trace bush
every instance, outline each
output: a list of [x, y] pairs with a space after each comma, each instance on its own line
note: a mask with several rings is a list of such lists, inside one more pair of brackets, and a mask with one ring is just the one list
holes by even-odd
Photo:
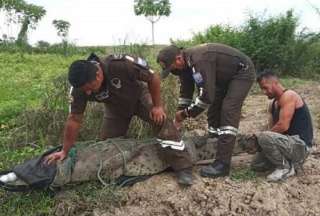
[[251, 57], [258, 71], [268, 68], [273, 68], [280, 75], [287, 75], [308, 78], [319, 76], [320, 37], [319, 33], [311, 33], [304, 30], [297, 33], [298, 22], [298, 18], [294, 16], [293, 10], [290, 10], [285, 13], [275, 17], [250, 16], [244, 25], [239, 28], [235, 28], [228, 26], [215, 25], [210, 27], [205, 31], [194, 34], [191, 40], [183, 41], [172, 41], [180, 46], [189, 47], [197, 44], [206, 43], [223, 43], [239, 49]]

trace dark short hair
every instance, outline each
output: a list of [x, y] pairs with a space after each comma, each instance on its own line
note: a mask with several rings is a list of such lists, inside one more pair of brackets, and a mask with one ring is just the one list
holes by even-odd
[[258, 73], [257, 76], [256, 80], [257, 82], [261, 82], [263, 78], [264, 79], [268, 79], [272, 77], [273, 78], [279, 79], [278, 78], [278, 76], [270, 69], [264, 69], [263, 71]]
[[96, 73], [98, 69], [98, 68], [93, 62], [86, 60], [76, 60], [71, 64], [69, 68], [68, 79], [70, 83], [74, 88], [78, 88], [89, 82], [94, 80], [96, 77]]
[[183, 48], [175, 45], [170, 45], [160, 50], [157, 57], [157, 63], [163, 62], [162, 63], [164, 64], [161, 72], [161, 76], [163, 79], [167, 77], [169, 75], [170, 71], [169, 66], [170, 68], [171, 64], [175, 61], [176, 56], [180, 54]]

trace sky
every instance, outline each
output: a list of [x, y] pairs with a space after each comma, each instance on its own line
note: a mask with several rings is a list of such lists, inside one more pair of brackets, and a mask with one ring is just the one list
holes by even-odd
[[[134, 43], [146, 43], [150, 44], [152, 40], [151, 31], [151, 23], [143, 16], [135, 16], [133, 8], [134, 0], [24, 0], [27, 2], [42, 6], [46, 9], [47, 13], [38, 24], [36, 29], [29, 32], [28, 36], [30, 44], [35, 44], [37, 41], [42, 40], [52, 43], [60, 42], [60, 40], [51, 22], [55, 19], [62, 19], [68, 21], [71, 25], [68, 38], [69, 41], [81, 46], [98, 45], [114, 45]], [[300, 24], [300, 28], [306, 27], [312, 31], [320, 31], [320, 15], [312, 8], [308, 2], [320, 9], [320, 0], [192, 0], [170, 0], [171, 6], [171, 13], [169, 17], [162, 17], [155, 25], [155, 44], [169, 44], [171, 39], [190, 39], [195, 32], [203, 31], [211, 25], [220, 24], [224, 24], [237, 27], [242, 25], [247, 19], [249, 14], [265, 14], [265, 16], [271, 16], [283, 13], [290, 9], [294, 9], [295, 13], [299, 18]], [[10, 35], [15, 36], [18, 30], [18, 26], [6, 26], [4, 23], [4, 17], [0, 13], [0, 34], [6, 33]]]

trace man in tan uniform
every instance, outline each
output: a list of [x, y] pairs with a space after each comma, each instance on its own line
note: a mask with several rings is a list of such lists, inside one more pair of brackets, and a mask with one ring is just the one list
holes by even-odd
[[[215, 161], [201, 170], [201, 175], [205, 177], [215, 177], [229, 175], [232, 152], [238, 130], [239, 123], [242, 104], [250, 89], [255, 78], [255, 71], [254, 66], [250, 58], [238, 50], [223, 44], [211, 43], [213, 44], [205, 44], [186, 49], [179, 48], [173, 45], [166, 47], [159, 52], [157, 62], [163, 67], [162, 78], [165, 78], [170, 72], [179, 77], [181, 85], [180, 90], [179, 105], [175, 120], [177, 127], [179, 127], [181, 122], [186, 118], [190, 117], [194, 118], [208, 108], [208, 119], [209, 133], [219, 138], [218, 143], [217, 156]], [[193, 104], [192, 102], [195, 86], [198, 90], [198, 95]]]
[[[126, 135], [131, 119], [135, 115], [155, 126], [160, 126], [164, 123], [166, 116], [161, 102], [160, 89], [160, 79], [148, 66], [145, 60], [127, 55], [111, 55], [102, 60], [93, 54], [86, 60], [77, 60], [71, 64], [68, 75], [69, 81], [72, 87], [70, 93], [72, 98], [70, 106], [70, 112], [64, 129], [63, 146], [62, 150], [48, 156], [46, 160], [50, 163], [63, 160], [67, 155], [70, 149], [74, 144], [76, 140], [82, 121], [87, 102], [92, 101], [100, 102], [105, 104], [105, 112], [101, 135], [102, 140]], [[177, 172], [179, 183], [186, 185], [192, 185], [192, 178], [190, 170], [192, 164], [186, 150], [182, 151], [174, 150], [168, 147], [162, 149], [166, 158], [173, 168]]]

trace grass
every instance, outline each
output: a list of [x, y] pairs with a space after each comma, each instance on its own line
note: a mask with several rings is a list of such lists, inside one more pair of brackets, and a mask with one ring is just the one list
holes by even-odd
[[[18, 54], [0, 53], [0, 102], [0, 170], [8, 169], [16, 164], [21, 162], [26, 159], [40, 154], [47, 147], [44, 145], [39, 145], [39, 142], [26, 142], [21, 147], [17, 148], [11, 143], [14, 138], [20, 136], [26, 136], [29, 134], [22, 134], [27, 124], [18, 121], [22, 118], [16, 117], [29, 110], [37, 109], [47, 96], [46, 94], [52, 86], [52, 81], [60, 75], [66, 73], [68, 67], [71, 62], [80, 56], [65, 57], [57, 55], [41, 54], [43, 55]], [[7, 193], [0, 190], [0, 215], [50, 215], [55, 202], [47, 192], [35, 192], [20, 194]]]
[[58, 215], [79, 215], [84, 213], [91, 214], [95, 209], [108, 210], [112, 206], [121, 206], [122, 201], [126, 199], [125, 195], [120, 188], [113, 184], [107, 186], [103, 186], [98, 182], [90, 182], [81, 184], [66, 191], [60, 192], [56, 195], [55, 202], [56, 200], [55, 206], [57, 207], [55, 210]]
[[0, 98], [1, 103], [0, 108], [0, 128], [4, 128], [9, 121], [22, 111], [29, 108], [37, 107], [41, 101], [45, 96], [44, 94], [50, 86], [53, 79], [61, 74], [65, 74], [70, 63], [75, 59], [79, 58], [79, 56], [65, 57], [57, 55], [44, 54], [40, 55], [0, 53]]
[[35, 191], [19, 193], [13, 193], [0, 191], [0, 215], [30, 216], [58, 215], [91, 215], [95, 209], [107, 210], [112, 206], [120, 206], [121, 204], [126, 198], [125, 194], [116, 186], [113, 183], [106, 187], [101, 185], [99, 182], [82, 183], [74, 187], [67, 187], [62, 191]]
[[18, 148], [14, 150], [9, 148], [10, 147], [6, 148], [5, 147], [4, 145], [1, 149], [0, 156], [1, 159], [0, 164], [0, 170], [1, 170], [14, 166], [15, 164], [23, 162], [25, 159], [30, 158], [37, 155], [41, 154], [45, 149], [45, 147], [40, 147], [34, 148], [36, 147], [27, 146], [22, 148]]
[[52, 215], [55, 202], [51, 195], [47, 192], [40, 192], [36, 191], [28, 193], [12, 193], [0, 191], [0, 215], [11, 215], [20, 216], [25, 215], [29, 216], [34, 215], [32, 216], [39, 215]]
[[258, 178], [257, 177], [256, 173], [249, 168], [237, 168], [239, 169], [232, 170], [230, 177], [232, 180], [237, 181], [254, 181]]

